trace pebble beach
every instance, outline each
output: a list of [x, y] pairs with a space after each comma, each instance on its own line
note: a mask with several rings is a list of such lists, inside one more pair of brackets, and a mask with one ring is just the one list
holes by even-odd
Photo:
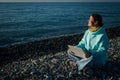
[[[109, 58], [108, 62], [107, 63], [103, 68], [99, 69], [93, 69], [93, 74], [91, 75], [84, 74], [84, 72], [82, 71], [78, 71], [77, 66], [72, 65], [70, 64], [70, 60], [67, 55], [67, 47], [64, 49], [58, 50], [54, 52], [51, 51], [53, 48], [45, 54], [40, 55], [39, 51], [34, 52], [34, 54], [28, 54], [24, 56], [28, 56], [24, 58], [20, 58], [16, 57], [19, 59], [14, 58], [15, 56], [11, 54], [12, 56], [10, 60], [10, 57], [3, 59], [4, 56], [7, 56], [7, 52], [6, 55], [5, 53], [5, 49], [4, 52], [3, 50], [3, 48], [0, 49], [3, 53], [1, 53], [2, 57], [1, 55], [0, 73], [0, 80], [120, 80], [120, 44], [120, 36], [119, 32], [114, 33], [113, 36], [111, 36], [113, 32], [112, 33], [109, 29], [108, 33], [109, 31], [111, 37], [110, 38], [110, 43], [109, 48], [107, 53]], [[116, 31], [118, 30], [115, 30], [111, 29], [111, 30]], [[73, 42], [72, 44], [77, 44]], [[115, 35], [116, 33], [117, 35], [117, 36]], [[70, 42], [66, 43], [69, 44], [69, 43]], [[18, 57], [20, 55], [19, 53]], [[64, 45], [66, 45], [65, 43]], [[116, 37], [113, 37], [114, 36]]]

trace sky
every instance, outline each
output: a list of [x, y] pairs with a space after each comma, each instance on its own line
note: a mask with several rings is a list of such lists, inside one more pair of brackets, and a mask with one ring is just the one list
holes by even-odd
[[0, 2], [120, 2], [120, 0], [0, 0]]

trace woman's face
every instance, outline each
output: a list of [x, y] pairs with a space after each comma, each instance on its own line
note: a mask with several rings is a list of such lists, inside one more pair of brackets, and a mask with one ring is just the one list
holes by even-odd
[[91, 15], [88, 21], [88, 26], [94, 26], [94, 20], [92, 16]]

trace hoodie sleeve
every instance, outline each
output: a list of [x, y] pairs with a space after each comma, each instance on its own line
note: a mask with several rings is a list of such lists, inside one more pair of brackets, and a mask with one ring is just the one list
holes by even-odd
[[75, 46], [83, 49], [85, 48], [86, 39], [87, 31], [86, 31], [83, 37], [79, 43], [79, 44]]

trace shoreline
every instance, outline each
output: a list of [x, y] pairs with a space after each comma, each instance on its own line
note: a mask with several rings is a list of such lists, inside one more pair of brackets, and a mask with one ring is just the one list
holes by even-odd
[[[78, 43], [81, 39], [84, 33], [79, 34], [79, 33], [75, 34], [61, 36], [58, 36], [44, 39], [40, 40], [37, 40], [25, 43], [19, 44], [14, 45], [5, 47], [0, 47], [0, 65], [7, 62], [7, 63], [10, 62], [20, 59], [21, 60], [27, 59], [31, 57], [36, 56], [36, 54], [41, 56], [47, 54], [52, 53], [56, 54], [55, 53], [67, 50], [67, 46], [68, 44], [73, 45], [79, 44]], [[115, 27], [107, 28], [106, 31], [108, 35], [109, 38], [112, 39], [120, 36], [119, 30], [120, 32], [120, 26]], [[10, 58], [13, 57], [15, 58]]]
[[18, 42], [10, 44], [2, 45], [0, 45], [0, 48], [4, 48], [13, 46], [25, 44], [33, 42], [40, 41], [49, 40], [62, 37], [66, 37], [70, 36], [79, 35], [85, 32], [83, 31], [80, 33], [67, 34], [57, 36], [45, 37], [35, 39], [27, 41]]
[[[0, 45], [0, 48], [7, 48], [7, 47], [18, 46], [18, 45], [22, 45], [22, 44], [28, 44], [28, 43], [32, 43], [33, 42], [33, 43], [38, 41], [38, 42], [41, 42], [45, 40], [51, 40], [51, 39], [61, 38], [61, 37], [70, 37], [70, 36], [73, 36], [73, 37], [77, 35], [79, 35], [82, 36], [84, 34], [85, 31], [83, 31], [79, 33], [72, 33], [72, 34], [64, 34], [65, 35], [51, 36], [51, 37], [42, 37], [42, 38], [37, 38], [37, 39], [29, 40], [29, 41], [16, 42], [16, 43], [12, 43], [12, 44], [9, 43], [9, 44], [6, 44], [6, 45]], [[116, 32], [114, 31], [113, 30], [111, 31], [111, 29], [113, 29], [118, 31], [116, 28], [118, 28], [119, 29], [120, 26], [113, 26], [113, 27], [108, 27], [108, 28], [105, 28], [109, 34], [110, 32]], [[116, 37], [119, 35], [116, 35], [116, 33], [114, 35], [112, 34], [107, 35], [111, 38], [113, 37], [114, 38], [116, 36]], [[114, 28], [115, 28], [115, 29]], [[115, 35], [115, 36], [114, 35]]]

